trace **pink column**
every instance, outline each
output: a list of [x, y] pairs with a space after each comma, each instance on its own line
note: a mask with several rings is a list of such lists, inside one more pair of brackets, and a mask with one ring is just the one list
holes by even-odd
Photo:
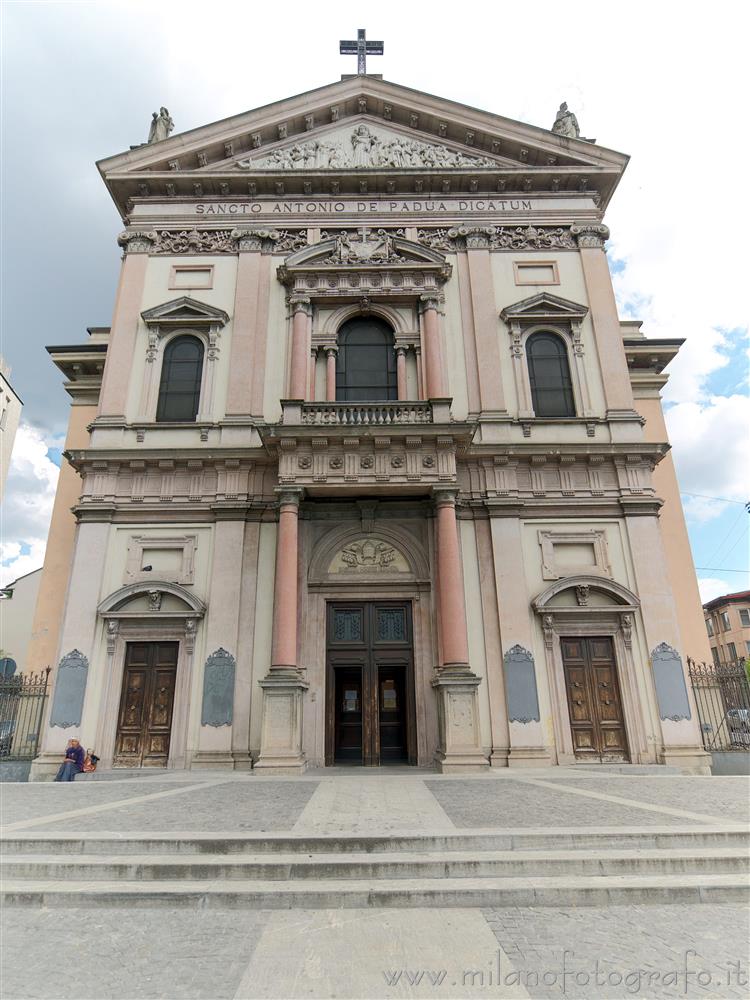
[[280, 501], [276, 559], [271, 664], [271, 670], [297, 670], [297, 573], [298, 551], [298, 511], [302, 490], [284, 489], [279, 492]]
[[436, 297], [426, 296], [422, 299], [423, 319], [423, 363], [425, 370], [425, 381], [426, 395], [428, 399], [441, 398], [445, 396], [439, 336], [438, 301]]
[[316, 373], [318, 348], [312, 348], [310, 355], [309, 389], [308, 399], [314, 402], [316, 399]]
[[326, 348], [326, 401], [331, 402], [336, 402], [336, 368], [337, 348]]
[[407, 399], [406, 359], [406, 350], [403, 346], [396, 349], [397, 375], [397, 393], [399, 401]]
[[442, 489], [434, 492], [437, 511], [437, 553], [439, 584], [439, 611], [444, 667], [467, 667], [469, 658], [464, 590], [458, 540], [454, 490]]
[[308, 331], [310, 311], [310, 299], [299, 299], [292, 302], [291, 306], [293, 314], [292, 329], [292, 344], [289, 399], [305, 400], [307, 391], [308, 365]]

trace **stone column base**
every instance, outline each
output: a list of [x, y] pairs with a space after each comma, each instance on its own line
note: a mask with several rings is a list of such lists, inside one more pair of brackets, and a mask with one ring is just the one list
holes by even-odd
[[189, 765], [190, 769], [209, 769], [234, 770], [234, 759], [231, 751], [225, 750], [206, 750], [204, 751], [196, 751], [191, 758]]
[[519, 768], [526, 767], [530, 768], [551, 765], [551, 760], [549, 750], [544, 747], [513, 747], [510, 751], [508, 759], [508, 768]]
[[438, 698], [438, 719], [440, 744], [435, 756], [437, 768], [441, 773], [456, 773], [485, 770], [490, 766], [480, 742], [478, 702], [477, 689], [482, 680], [467, 667], [452, 667], [441, 670], [432, 682]]
[[679, 768], [681, 772], [688, 774], [711, 774], [712, 756], [701, 747], [691, 746], [671, 746], [662, 748], [658, 755], [658, 763]]
[[42, 753], [32, 761], [28, 781], [35, 782], [52, 781], [57, 773], [63, 758], [63, 753]]
[[259, 684], [263, 690], [263, 701], [261, 731], [261, 749], [254, 770], [271, 774], [301, 774], [307, 769], [307, 763], [302, 752], [302, 714], [303, 694], [309, 685], [302, 679], [302, 675], [293, 668], [270, 672]]

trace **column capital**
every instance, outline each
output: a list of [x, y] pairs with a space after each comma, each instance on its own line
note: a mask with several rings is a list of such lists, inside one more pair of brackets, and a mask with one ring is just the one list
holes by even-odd
[[605, 241], [610, 237], [610, 230], [605, 224], [573, 224], [570, 229], [570, 233], [574, 237], [579, 248], [603, 248]]
[[231, 231], [231, 238], [237, 241], [237, 249], [240, 253], [245, 252], [261, 252], [268, 253], [272, 252], [275, 242], [279, 240], [281, 235], [278, 231], [271, 229], [254, 229], [236, 228]]
[[395, 348], [395, 353], [397, 357], [401, 356], [405, 357], [408, 348], [403, 345], [397, 345]]
[[117, 242], [126, 254], [139, 253], [150, 253], [158, 241], [158, 237], [155, 231], [139, 230], [126, 230], [118, 235]]
[[298, 508], [304, 496], [304, 488], [300, 487], [291, 487], [285, 486], [283, 487], [275, 487], [274, 492], [278, 499], [279, 508], [290, 507]]
[[419, 298], [419, 307], [421, 312], [424, 312], [428, 310], [432, 310], [439, 311], [440, 301], [439, 296], [434, 294], [422, 294]]
[[311, 316], [312, 312], [311, 301], [309, 297], [296, 297], [291, 299], [289, 304], [292, 315], [302, 312], [307, 316]]
[[327, 358], [333, 357], [334, 358], [337, 356], [338, 346], [326, 346], [324, 349]]
[[432, 494], [436, 507], [455, 507], [457, 498], [460, 492], [457, 487], [439, 485], [432, 487]]

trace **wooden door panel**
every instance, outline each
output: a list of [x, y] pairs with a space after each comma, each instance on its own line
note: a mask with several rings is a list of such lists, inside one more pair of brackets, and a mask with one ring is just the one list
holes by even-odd
[[578, 757], [595, 757], [600, 760], [628, 760], [627, 742], [612, 640], [608, 637], [586, 638], [562, 638], [561, 643], [568, 704], [574, 751]]
[[129, 643], [126, 647], [126, 656], [113, 766], [166, 766], [169, 754], [178, 650], [178, 643]]

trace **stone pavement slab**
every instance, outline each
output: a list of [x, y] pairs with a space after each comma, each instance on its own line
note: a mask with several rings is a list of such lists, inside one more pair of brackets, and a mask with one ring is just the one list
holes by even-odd
[[746, 776], [675, 776], [633, 777], [617, 774], [606, 777], [591, 775], [585, 777], [567, 776], [559, 778], [562, 785], [605, 792], [614, 796], [636, 799], [651, 804], [709, 814], [729, 821], [750, 822], [750, 778]]
[[[290, 830], [315, 791], [317, 782], [285, 782], [273, 781], [257, 782], [249, 776], [241, 780], [229, 780], [219, 784], [204, 782], [193, 788], [179, 783], [168, 787], [176, 793], [168, 799], [151, 799], [118, 805], [106, 811], [95, 811], [68, 819], [52, 819], [45, 823], [37, 823], [36, 829], [48, 831], [65, 829], [90, 832], [167, 832], [171, 831], [226, 832]], [[110, 792], [113, 786], [104, 784], [96, 792]], [[157, 790], [149, 785], [144, 795]]]
[[500, 945], [531, 997], [547, 1000], [570, 997], [582, 1000], [618, 1000], [626, 997], [651, 998], [713, 998], [746, 1000], [750, 992], [750, 909], [736, 905], [667, 906], [654, 904], [579, 908], [555, 908], [513, 907], [483, 911]]
[[504, 827], [509, 829], [546, 826], [551, 827], [627, 826], [666, 825], [680, 825], [685, 823], [685, 818], [662, 812], [638, 809], [637, 804], [629, 805], [580, 796], [556, 783], [555, 787], [534, 785], [521, 779], [515, 780], [509, 778], [492, 783], [468, 782], [458, 779], [440, 782], [429, 780], [425, 783], [457, 827]]

